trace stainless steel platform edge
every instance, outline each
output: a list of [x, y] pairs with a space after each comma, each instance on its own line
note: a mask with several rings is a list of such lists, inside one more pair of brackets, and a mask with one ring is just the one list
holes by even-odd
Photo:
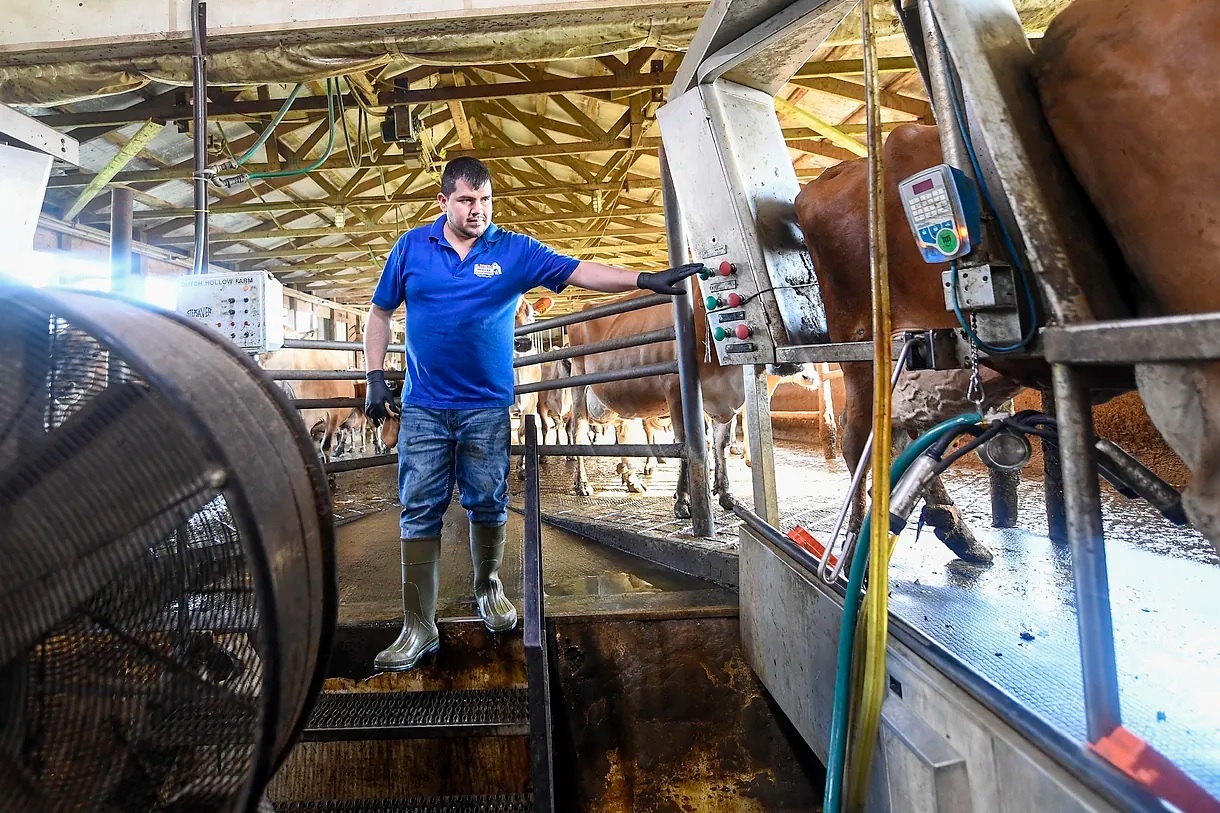
[[722, 587], [736, 591], [738, 584], [738, 560], [735, 554], [709, 550], [686, 544], [681, 541], [643, 534], [618, 527], [543, 513], [542, 518], [546, 523], [675, 571], [706, 580]]
[[[1002, 730], [994, 735], [1018, 761], [1035, 765], [1048, 781], [1037, 783], [1041, 791], [1074, 779], [1084, 793], [1093, 794], [1116, 810], [1143, 813], [1164, 813], [1167, 809], [1159, 800], [1024, 706], [949, 651], [891, 613], [889, 620], [889, 691], [886, 703], [919, 703], [920, 716], [927, 716], [931, 704], [943, 706], [941, 716], [953, 720], [975, 719], [983, 728]], [[788, 582], [805, 585], [790, 607], [805, 607], [829, 628], [814, 636], [807, 625], [801, 628], [800, 640], [813, 643], [828, 635], [832, 652], [842, 611], [843, 585], [828, 586], [802, 564], [744, 525], [741, 530], [744, 582], [750, 595], [759, 588], [751, 569], [756, 561], [778, 563]], [[744, 594], [742, 612], [743, 639], [752, 668], [812, 748], [823, 756], [826, 743], [813, 735], [815, 729], [828, 728], [828, 718], [819, 722], [792, 717], [810, 709], [809, 689], [829, 699], [830, 686], [806, 687], [790, 698], [792, 686], [779, 685], [767, 674], [783, 667], [754, 659], [752, 648], [766, 647], [767, 625], [758, 623], [775, 615], [773, 610], [760, 617], [744, 604], [752, 596]], [[984, 746], [968, 737], [957, 736], [954, 744], [968, 748], [967, 758]], [[809, 652], [790, 654], [818, 669]], [[804, 615], [788, 617], [784, 624], [801, 625]], [[1053, 809], [1096, 810], [1096, 806], [1078, 805]], [[833, 659], [829, 670], [833, 684]], [[1006, 787], [999, 790], [1009, 792], [1016, 788]]]

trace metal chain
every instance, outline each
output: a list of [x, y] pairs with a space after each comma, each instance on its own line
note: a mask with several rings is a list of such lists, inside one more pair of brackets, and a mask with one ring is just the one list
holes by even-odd
[[981, 378], [979, 360], [979, 348], [976, 340], [977, 332], [977, 324], [976, 315], [973, 311], [970, 315], [970, 348], [969, 352], [970, 376], [967, 395], [969, 401], [976, 406], [976, 410], [980, 415], [983, 411], [982, 406], [985, 396]]

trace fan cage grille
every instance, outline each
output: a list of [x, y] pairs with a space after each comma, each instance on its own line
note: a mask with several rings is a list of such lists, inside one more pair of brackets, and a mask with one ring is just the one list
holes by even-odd
[[[61, 577], [53, 572], [45, 590], [30, 590], [30, 616], [42, 621], [38, 638], [14, 662], [0, 665], [0, 688], [13, 687], [7, 704], [0, 702], [0, 757], [17, 766], [19, 784], [50, 809], [90, 811], [225, 810], [248, 795], [253, 773], [270, 749], [259, 592], [244, 534], [221, 486], [224, 479], [182, 416], [112, 349], [66, 319], [18, 303], [15, 317], [0, 327], [0, 369], [7, 383], [0, 388], [0, 555], [15, 566], [0, 582], [0, 597], [45, 576], [46, 556], [73, 550]], [[107, 523], [124, 531], [100, 539], [97, 527]], [[81, 564], [87, 558], [107, 569], [104, 578]], [[56, 607], [54, 594], [73, 595], [70, 605]], [[0, 797], [10, 791], [0, 772]]]

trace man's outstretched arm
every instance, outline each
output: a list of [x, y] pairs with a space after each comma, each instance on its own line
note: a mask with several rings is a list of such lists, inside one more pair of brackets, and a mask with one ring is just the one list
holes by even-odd
[[692, 263], [654, 273], [646, 272], [639, 272], [589, 261], [581, 261], [567, 280], [568, 284], [600, 292], [615, 293], [644, 289], [667, 295], [681, 295], [685, 290], [678, 286], [682, 281], [696, 273], [703, 267], [701, 263]]

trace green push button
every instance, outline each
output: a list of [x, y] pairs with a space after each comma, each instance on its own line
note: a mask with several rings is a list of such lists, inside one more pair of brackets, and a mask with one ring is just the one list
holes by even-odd
[[937, 246], [941, 253], [947, 255], [952, 255], [960, 248], [960, 241], [954, 229], [950, 228], [943, 228], [936, 233], [936, 240]]
[[704, 266], [699, 272], [699, 277], [703, 280], [707, 280], [711, 278], [715, 273], [708, 267]]
[[720, 299], [715, 296], [708, 296], [705, 301], [706, 309], [709, 311], [713, 311], [720, 307]]
[[723, 341], [727, 337], [727, 333], [723, 327], [716, 327], [713, 332], [714, 339], [718, 342]]

